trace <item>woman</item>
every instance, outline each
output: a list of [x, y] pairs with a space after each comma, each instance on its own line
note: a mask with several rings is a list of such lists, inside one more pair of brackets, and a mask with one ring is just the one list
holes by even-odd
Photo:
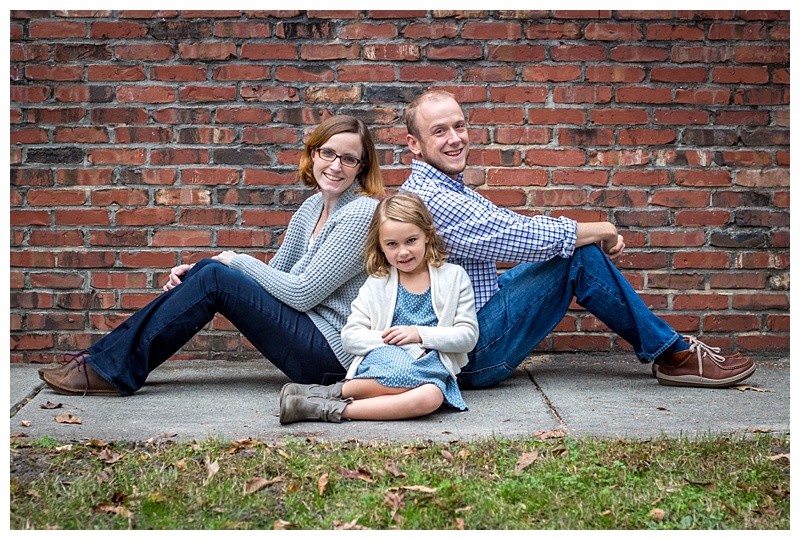
[[227, 251], [194, 264], [174, 267], [162, 294], [84, 352], [67, 356], [69, 361], [62, 367], [40, 371], [41, 378], [56, 392], [69, 395], [130, 395], [142, 387], [149, 373], [175, 353], [218, 313], [226, 317], [268, 359], [294, 382], [330, 384], [342, 379], [354, 357], [343, 350], [340, 335], [354, 300], [366, 278], [363, 246], [377, 201], [373, 197], [384, 192], [373, 141], [364, 122], [349, 116], [335, 116], [321, 123], [309, 138], [300, 161], [300, 180], [320, 191], [305, 201], [290, 222], [283, 243], [268, 265], [250, 256]]

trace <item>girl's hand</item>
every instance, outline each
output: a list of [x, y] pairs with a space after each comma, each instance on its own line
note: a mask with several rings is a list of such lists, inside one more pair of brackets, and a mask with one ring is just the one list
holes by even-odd
[[163, 286], [163, 290], [166, 292], [174, 288], [178, 285], [182, 283], [181, 277], [185, 274], [191, 269], [193, 265], [187, 264], [183, 264], [172, 268], [169, 277], [168, 282]]
[[411, 343], [422, 343], [422, 340], [417, 330], [414, 326], [395, 326], [387, 329], [382, 335], [384, 342], [389, 345], [403, 345]]
[[230, 263], [237, 253], [233, 251], [224, 251], [218, 255], [212, 257], [212, 259], [222, 263], [226, 265], [226, 266], [230, 266]]

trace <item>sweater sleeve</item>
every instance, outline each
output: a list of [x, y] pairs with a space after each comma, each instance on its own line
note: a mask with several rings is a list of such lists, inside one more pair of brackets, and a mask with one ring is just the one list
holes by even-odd
[[452, 326], [416, 327], [422, 339], [422, 347], [444, 352], [459, 353], [467, 353], [475, 347], [479, 334], [479, 329], [475, 307], [474, 295], [471, 283], [465, 271], [460, 267], [455, 267], [457, 271], [456, 282], [453, 286], [458, 288], [458, 300], [455, 315]]
[[326, 232], [324, 239], [318, 238], [313, 256], [299, 272], [283, 271], [247, 255], [237, 255], [231, 263], [231, 267], [243, 272], [254, 279], [266, 290], [280, 301], [301, 312], [306, 312], [322, 302], [342, 285], [364, 270], [364, 258], [362, 246], [365, 242], [368, 228], [376, 203], [372, 198], [360, 197], [345, 208], [335, 214]]
[[367, 282], [362, 287], [357, 298], [352, 302], [350, 314], [341, 334], [342, 344], [345, 352], [358, 356], [364, 356], [373, 350], [384, 345], [381, 330], [373, 329], [373, 319], [378, 316], [370, 311], [369, 290], [370, 280], [375, 278], [368, 278]]

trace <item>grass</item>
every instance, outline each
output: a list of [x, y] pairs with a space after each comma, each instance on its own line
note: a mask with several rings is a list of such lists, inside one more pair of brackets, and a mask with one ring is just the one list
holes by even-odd
[[747, 436], [694, 439], [621, 440], [564, 438], [409, 444], [330, 443], [293, 439], [274, 444], [253, 440], [181, 443], [109, 444], [99, 441], [68, 445], [49, 439], [11, 442], [10, 508], [12, 529], [345, 529], [789, 529], [789, 435], [756, 434]]

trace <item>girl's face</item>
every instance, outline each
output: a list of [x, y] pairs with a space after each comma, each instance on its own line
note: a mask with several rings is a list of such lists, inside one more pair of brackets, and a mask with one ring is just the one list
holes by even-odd
[[416, 225], [387, 219], [379, 227], [379, 245], [389, 263], [399, 271], [411, 274], [427, 271], [427, 265], [425, 260], [426, 246], [429, 240], [422, 229]]
[[[330, 137], [320, 148], [313, 151], [312, 156], [314, 177], [318, 184], [324, 196], [337, 198], [352, 185], [364, 165], [360, 163], [362, 159], [363, 149], [360, 136], [356, 133], [340, 133]], [[342, 160], [349, 161], [354, 158], [360, 162], [355, 167], [343, 165]], [[333, 161], [326, 161], [320, 154], [333, 157]]]

